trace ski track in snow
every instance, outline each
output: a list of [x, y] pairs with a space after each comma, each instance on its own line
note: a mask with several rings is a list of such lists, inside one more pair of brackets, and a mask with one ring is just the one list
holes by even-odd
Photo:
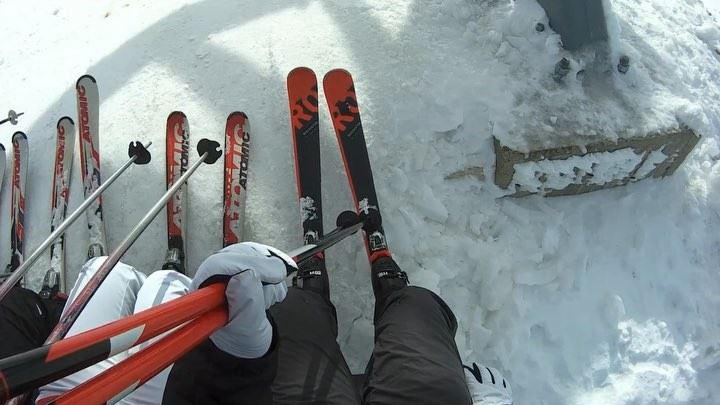
[[[548, 21], [535, 1], [408, 0], [314, 1], [187, 2], [0, 2], [4, 47], [0, 60], [5, 108], [26, 112], [17, 127], [0, 126], [0, 140], [9, 149], [12, 132], [24, 129], [30, 144], [26, 226], [28, 254], [48, 235], [55, 124], [63, 114], [76, 118], [74, 82], [82, 73], [94, 74], [100, 87], [100, 154], [104, 179], [125, 162], [129, 140], [153, 141], [151, 165], [129, 169], [103, 198], [109, 249], [115, 247], [164, 191], [164, 119], [176, 108], [187, 113], [192, 145], [205, 136], [222, 142], [226, 115], [235, 110], [246, 111], [254, 129], [245, 224], [245, 237], [289, 250], [302, 243], [295, 192], [285, 77], [294, 66], [309, 66], [319, 75], [340, 66], [353, 73], [389, 244], [412, 283], [435, 290], [451, 305], [460, 323], [456, 339], [464, 362], [479, 361], [502, 369], [513, 385], [516, 403], [717, 403], [720, 399], [719, 255], [720, 115], [719, 107], [720, 1], [615, 0], [610, 18], [612, 56], [630, 55], [631, 71], [611, 78], [620, 102], [591, 103], [582, 86], [571, 79], [563, 88], [550, 79], [556, 60], [565, 55], [553, 31], [535, 32], [535, 23]], [[539, 141], [522, 136], [524, 130], [537, 127], [560, 134], [572, 127], [580, 135], [604, 134], [611, 137], [630, 126], [642, 133], [674, 122], [678, 117], [704, 136], [684, 166], [670, 180], [648, 180], [626, 187], [569, 198], [504, 199], [490, 179], [493, 172], [492, 134], [521, 149]], [[328, 251], [333, 300], [338, 310], [341, 343], [353, 370], [362, 371], [372, 349], [372, 300], [367, 264], [359, 235]], [[188, 262], [191, 273], [207, 255], [221, 247], [222, 163], [200, 168], [190, 180]], [[324, 100], [321, 93], [321, 134], [324, 218], [328, 232], [338, 213], [353, 207]], [[123, 259], [147, 273], [160, 266], [165, 248], [165, 219], [162, 213]], [[69, 281], [74, 280], [88, 250], [85, 216], [67, 232]], [[471, 166], [482, 166], [489, 179], [444, 180], [446, 175]], [[9, 185], [5, 180], [0, 202], [0, 228], [9, 230]], [[73, 170], [69, 212], [81, 203], [82, 190], [79, 170]], [[49, 253], [32, 269], [28, 284], [38, 288], [49, 260]], [[582, 58], [571, 58], [574, 75], [583, 64]], [[9, 262], [9, 248], [0, 250], [0, 263]], [[1, 246], [9, 246], [9, 232], [0, 232]]]

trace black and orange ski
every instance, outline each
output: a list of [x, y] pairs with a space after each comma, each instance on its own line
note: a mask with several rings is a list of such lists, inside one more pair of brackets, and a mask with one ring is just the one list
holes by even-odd
[[324, 90], [341, 153], [357, 213], [365, 220], [366, 224], [364, 228], [366, 250], [371, 264], [380, 257], [390, 256], [384, 231], [382, 226], [379, 205], [376, 193], [356, 96], [353, 80], [349, 72], [342, 69], [335, 69], [326, 74], [323, 81]]
[[287, 83], [288, 97], [297, 189], [304, 241], [305, 244], [314, 243], [323, 236], [323, 226], [321, 192], [321, 162], [320, 157], [317, 80], [315, 74], [310, 68], [300, 67], [293, 70], [288, 74]]

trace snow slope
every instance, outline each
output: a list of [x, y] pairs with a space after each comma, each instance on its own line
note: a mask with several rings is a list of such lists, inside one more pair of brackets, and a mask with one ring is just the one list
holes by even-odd
[[[579, 83], [557, 86], [550, 77], [555, 62], [565, 54], [551, 30], [535, 32], [536, 22], [548, 23], [542, 9], [532, 0], [478, 2], [473, 0], [251, 1], [236, 3], [209, 0], [190, 2], [32, 2], [0, 1], [4, 45], [0, 60], [4, 108], [27, 112], [18, 127], [0, 126], [0, 141], [8, 147], [14, 129], [26, 130], [31, 143], [27, 214], [28, 254], [49, 232], [49, 203], [55, 123], [61, 115], [75, 116], [74, 81], [85, 72], [97, 77], [102, 101], [100, 119], [102, 169], [106, 177], [126, 160], [127, 141], [153, 140], [154, 161], [148, 166], [133, 168], [105, 194], [108, 243], [114, 248], [165, 189], [162, 144], [166, 115], [179, 108], [188, 115], [192, 141], [204, 136], [221, 141], [225, 117], [234, 109], [247, 112], [253, 129], [245, 234], [248, 238], [291, 250], [301, 244], [298, 208], [296, 204], [284, 79], [293, 67], [306, 65], [321, 76], [331, 68], [344, 67], [354, 74], [390, 246], [413, 283], [432, 289], [448, 301], [460, 320], [457, 340], [463, 360], [484, 362], [504, 370], [514, 386], [516, 403], [717, 403], [720, 399], [720, 338], [718, 248], [720, 165], [718, 89], [720, 26], [708, 9], [720, 12], [720, 1], [613, 0], [611, 18], [612, 55], [629, 54], [633, 63], [627, 75], [612, 75], [613, 90], [632, 111], [632, 115], [611, 101], [599, 109]], [[528, 146], [522, 130], [563, 114], [593, 131], [611, 133], [629, 125], [645, 131], [682, 119], [704, 138], [675, 177], [576, 197], [508, 199], [492, 183], [492, 134], [518, 147]], [[340, 340], [353, 370], [362, 370], [372, 348], [372, 302], [367, 265], [358, 236], [328, 252], [333, 296], [340, 319]], [[190, 181], [189, 266], [191, 270], [221, 245], [221, 164], [201, 168]], [[352, 206], [326, 108], [321, 101], [325, 220], [330, 225], [337, 213]], [[123, 259], [148, 273], [162, 264], [165, 226], [162, 214]], [[69, 262], [73, 278], [87, 251], [84, 223], [68, 230]], [[0, 228], [9, 229], [9, 187], [0, 193]], [[474, 166], [483, 167], [486, 181], [471, 176], [447, 181], [448, 174]], [[79, 171], [74, 170], [69, 209], [79, 206], [82, 194]], [[29, 284], [38, 286], [48, 259], [34, 267]], [[0, 249], [0, 263], [9, 261], [9, 248]], [[1, 232], [0, 245], [9, 246], [9, 232]], [[576, 71], [583, 61], [572, 59]]]

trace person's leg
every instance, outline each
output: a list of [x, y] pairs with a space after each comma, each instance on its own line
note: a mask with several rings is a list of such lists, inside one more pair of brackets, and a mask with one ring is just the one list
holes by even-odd
[[[189, 277], [173, 270], [159, 270], [152, 273], [147, 279], [138, 293], [135, 305], [134, 314], [152, 307], [183, 296], [188, 293], [192, 281]], [[172, 365], [171, 365], [141, 386], [125, 398], [123, 403], [142, 404], [161, 404], [165, 387]], [[152, 339], [129, 350], [129, 354], [133, 355], [167, 334], [166, 333]]]
[[58, 323], [60, 313], [65, 303], [65, 299], [42, 299], [35, 292], [18, 286], [11, 289], [7, 296], [0, 303], [0, 336], [2, 336], [2, 343], [0, 347], [0, 359], [41, 346], [53, 328]]
[[[367, 380], [363, 395], [364, 404], [461, 404], [471, 404], [471, 397], [465, 382], [464, 372], [454, 339], [457, 323], [452, 312], [442, 299], [432, 292], [423, 288], [408, 286], [406, 279], [392, 259], [381, 258], [373, 264], [373, 284], [376, 295], [375, 328], [375, 345], [367, 371]], [[379, 273], [390, 275], [385, 280], [376, 278]]]
[[360, 399], [352, 380], [352, 376], [336, 340], [338, 335], [336, 310], [326, 297], [328, 292], [322, 290], [327, 285], [322, 279], [312, 280], [311, 274], [315, 273], [321, 276], [325, 270], [317, 267], [320, 263], [313, 259], [298, 272], [303, 286], [290, 288], [284, 301], [273, 306], [269, 311], [277, 326], [279, 354], [277, 375], [272, 386], [274, 404], [340, 404], [345, 405], [360, 404]]
[[[144, 281], [146, 276], [126, 264], [118, 263], [90, 300], [69, 331], [67, 336], [72, 336], [132, 314], [138, 292]], [[62, 394], [126, 358], [127, 353], [122, 353], [42, 387], [39, 394], [40, 399]], [[69, 295], [68, 302], [72, 302], [103, 263], [106, 257], [99, 257], [90, 260], [84, 265], [74, 286]]]
[[[68, 332], [66, 336], [72, 336], [88, 330], [108, 323], [126, 316], [132, 313], [138, 293], [146, 278], [145, 274], [126, 264], [120, 262], [113, 269], [94, 294]], [[107, 257], [103, 256], [91, 259], [84, 265], [79, 274], [78, 278], [68, 296], [68, 303], [73, 302], [103, 263]]]

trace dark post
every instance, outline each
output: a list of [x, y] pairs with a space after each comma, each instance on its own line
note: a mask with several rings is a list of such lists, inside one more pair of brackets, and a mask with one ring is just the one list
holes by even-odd
[[563, 47], [569, 51], [575, 51], [590, 45], [607, 41], [608, 35], [602, 0], [538, 0], [539, 4], [545, 9], [552, 29], [562, 36]]

